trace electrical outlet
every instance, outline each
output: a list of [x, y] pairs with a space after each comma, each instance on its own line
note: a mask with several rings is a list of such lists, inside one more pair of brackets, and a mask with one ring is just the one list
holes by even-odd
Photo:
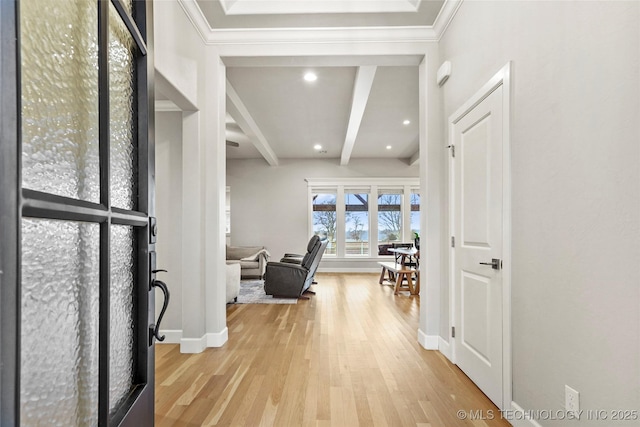
[[580, 410], [579, 392], [565, 384], [565, 407], [566, 411], [571, 413], [578, 414]]

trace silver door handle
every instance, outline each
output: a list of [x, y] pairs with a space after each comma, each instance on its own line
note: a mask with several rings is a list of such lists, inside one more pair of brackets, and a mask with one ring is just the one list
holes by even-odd
[[478, 264], [485, 265], [489, 265], [493, 268], [491, 269], [500, 270], [502, 266], [502, 261], [499, 259], [495, 259], [495, 258], [489, 263], [485, 262], [481, 262]]

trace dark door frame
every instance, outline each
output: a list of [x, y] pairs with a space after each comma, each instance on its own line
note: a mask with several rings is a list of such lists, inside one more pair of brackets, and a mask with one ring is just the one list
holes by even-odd
[[[154, 89], [152, 1], [133, 0], [133, 17], [129, 15], [119, 0], [94, 0], [98, 3], [99, 124], [100, 176], [100, 204], [91, 203], [21, 188], [20, 84], [19, 27], [18, 2], [14, 0], [0, 0], [0, 158], [0, 426], [18, 426], [20, 422], [20, 264], [20, 230], [22, 217], [41, 218], [100, 223], [99, 387], [99, 425], [147, 425], [153, 422], [154, 402], [154, 349], [148, 326], [154, 323], [154, 294], [150, 286], [152, 278], [151, 261], [155, 245], [150, 238], [150, 218], [155, 216], [154, 117], [153, 111]], [[108, 48], [110, 3], [114, 6], [138, 46], [135, 55], [136, 77], [134, 117], [137, 131], [137, 195], [134, 211], [110, 207], [109, 124], [109, 66]], [[110, 250], [109, 234], [111, 224], [134, 226], [137, 245], [134, 299], [136, 330], [134, 341], [134, 388], [115, 413], [109, 415], [109, 324]]]
[[19, 335], [18, 285], [19, 281], [18, 256], [18, 186], [20, 182], [18, 164], [18, 96], [17, 53], [16, 2], [0, 0], [0, 221], [0, 426], [16, 426], [19, 412], [18, 384], [19, 374], [19, 349], [16, 345]]

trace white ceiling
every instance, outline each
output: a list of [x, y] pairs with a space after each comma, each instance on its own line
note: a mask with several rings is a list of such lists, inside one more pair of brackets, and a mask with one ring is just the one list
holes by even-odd
[[433, 24], [445, 0], [230, 0], [197, 0], [198, 5], [212, 28], [222, 29], [237, 28], [292, 28], [315, 27], [370, 27], [393, 26], [429, 26]]
[[[278, 164], [278, 159], [297, 158], [316, 158], [339, 159], [344, 166], [353, 158], [400, 158], [413, 165], [418, 157], [418, 67], [421, 57], [416, 55], [385, 57], [245, 57], [223, 58], [227, 72], [227, 140], [238, 143], [239, 147], [227, 146], [227, 159], [263, 158], [272, 165]], [[236, 31], [262, 29], [341, 27], [428, 27], [433, 25], [444, 4], [442, 0], [196, 0], [197, 5], [212, 31], [232, 29]], [[308, 70], [318, 75], [317, 81], [309, 83], [302, 78]], [[314, 150], [314, 144], [322, 144], [322, 151]], [[411, 120], [407, 126], [403, 120]]]

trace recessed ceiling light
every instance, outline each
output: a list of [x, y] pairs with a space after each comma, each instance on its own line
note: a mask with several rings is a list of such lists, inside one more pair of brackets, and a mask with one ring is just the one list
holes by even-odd
[[387, 145], [386, 148], [388, 150], [392, 149], [392, 146], [391, 145]]
[[307, 72], [304, 76], [304, 80], [308, 82], [312, 82], [316, 81], [318, 77], [317, 76], [315, 73], [311, 72]]
[[410, 120], [407, 119], [402, 122], [404, 123], [402, 124], [407, 125], [411, 123]]
[[315, 144], [313, 148], [316, 150], [321, 150], [322, 148], [323, 147], [319, 144]]

